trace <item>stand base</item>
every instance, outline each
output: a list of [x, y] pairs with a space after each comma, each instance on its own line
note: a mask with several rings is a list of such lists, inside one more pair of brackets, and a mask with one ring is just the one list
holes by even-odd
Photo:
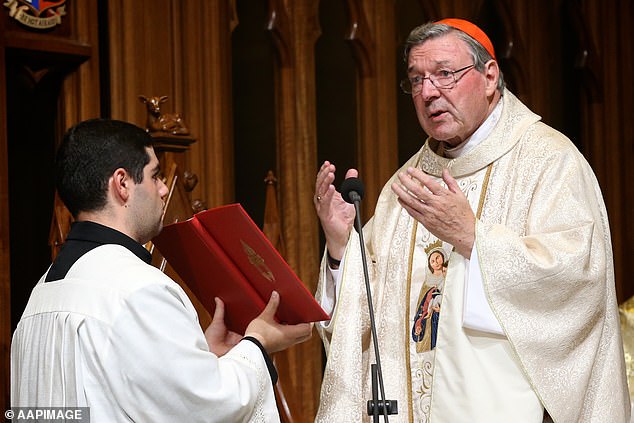
[[375, 406], [374, 401], [368, 399], [367, 404], [367, 411], [369, 416], [373, 416], [375, 413], [375, 408], [378, 407], [378, 415], [385, 415], [384, 409], [387, 410], [387, 415], [394, 415], [398, 414], [398, 408], [396, 400], [392, 400], [378, 401], [378, 404]]

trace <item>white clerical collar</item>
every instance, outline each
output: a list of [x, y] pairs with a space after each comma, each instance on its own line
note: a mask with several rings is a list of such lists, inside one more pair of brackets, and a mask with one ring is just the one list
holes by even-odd
[[489, 136], [500, 118], [502, 110], [503, 97], [500, 97], [500, 99], [489, 116], [487, 118], [474, 133], [459, 145], [450, 149], [443, 149], [444, 156], [448, 158], [457, 158], [469, 152]]

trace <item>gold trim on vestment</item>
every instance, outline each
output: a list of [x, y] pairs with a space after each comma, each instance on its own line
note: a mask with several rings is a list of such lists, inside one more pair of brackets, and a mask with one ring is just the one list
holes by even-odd
[[413, 257], [415, 249], [416, 241], [417, 222], [414, 218], [410, 247], [407, 280], [406, 308], [405, 329], [407, 335], [406, 350], [407, 381], [409, 389], [407, 390], [408, 396], [409, 422], [413, 423], [412, 389], [411, 380], [410, 344], [409, 337], [409, 324], [410, 308], [411, 286], [411, 282], [413, 263]]
[[[484, 202], [485, 196], [486, 191], [488, 187], [489, 179], [492, 169], [493, 163], [492, 163], [488, 165], [481, 190], [481, 193], [476, 214], [476, 219], [480, 219], [481, 214]], [[475, 238], [474, 240], [474, 247], [475, 245]]]

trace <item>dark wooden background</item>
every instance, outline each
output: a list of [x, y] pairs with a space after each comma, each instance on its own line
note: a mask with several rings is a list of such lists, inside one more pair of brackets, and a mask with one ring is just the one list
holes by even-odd
[[[424, 135], [417, 124], [410, 98], [399, 93], [398, 82], [404, 75], [401, 46], [409, 30], [424, 22], [450, 16], [472, 19], [492, 37], [508, 86], [550, 125], [568, 135], [589, 160], [601, 184], [611, 223], [618, 298], [621, 303], [634, 294], [634, 275], [633, 176], [634, 55], [630, 26], [634, 16], [632, 1], [568, 0], [149, 0], [68, 0], [62, 25], [50, 30], [34, 31], [15, 22], [4, 7], [0, 10], [0, 397], [0, 409], [8, 407], [10, 338], [33, 285], [49, 264], [48, 237], [53, 208], [52, 157], [62, 134], [73, 123], [96, 116], [118, 118], [144, 126], [146, 112], [137, 95], [168, 95], [165, 111], [182, 113], [197, 140], [184, 159], [187, 169], [197, 174], [200, 182], [192, 194], [211, 207], [239, 200], [260, 225], [263, 218], [265, 174], [270, 169], [276, 173], [286, 258], [311, 291], [315, 289], [322, 242], [312, 203], [313, 180], [320, 162], [329, 158], [341, 170], [356, 165], [367, 188], [363, 208], [367, 219], [385, 180], [423, 143]], [[284, 382], [294, 390], [296, 421], [312, 421], [318, 402], [323, 355], [318, 337], [290, 351]]]

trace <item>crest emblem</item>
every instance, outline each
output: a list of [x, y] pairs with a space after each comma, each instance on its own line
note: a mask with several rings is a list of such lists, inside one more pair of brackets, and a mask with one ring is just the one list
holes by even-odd
[[270, 282], [275, 282], [275, 278], [273, 273], [267, 265], [264, 260], [254, 249], [241, 239], [240, 241], [250, 264], [254, 266], [259, 272], [262, 276]]
[[3, 6], [9, 9], [9, 16], [15, 19], [22, 24], [35, 29], [47, 29], [55, 26], [61, 24], [61, 17], [66, 15], [65, 6], [66, 0], [5, 0]]

